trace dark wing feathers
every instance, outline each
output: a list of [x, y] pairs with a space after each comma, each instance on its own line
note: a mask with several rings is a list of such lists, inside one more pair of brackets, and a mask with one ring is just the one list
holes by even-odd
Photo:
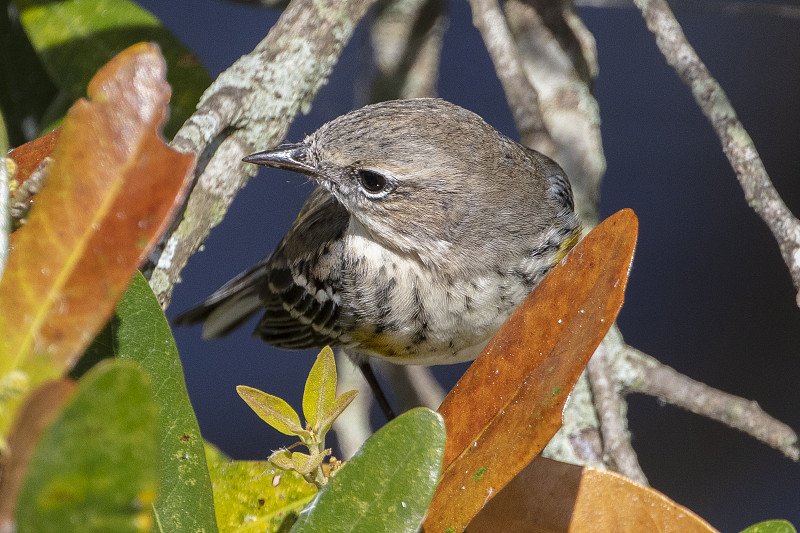
[[[340, 306], [325, 293], [319, 293], [319, 299], [315, 296], [321, 283], [312, 279], [308, 267], [317, 263], [321, 249], [336, 254], [335, 241], [339, 239], [346, 228], [349, 220], [348, 212], [324, 189], [318, 186], [304, 205], [294, 224], [272, 255], [228, 282], [198, 305], [174, 318], [173, 325], [189, 325], [204, 321], [203, 336], [209, 338], [224, 336], [236, 329], [260, 311], [264, 312], [253, 334], [274, 346], [286, 349], [304, 349], [336, 344], [341, 331], [336, 325], [341, 312]], [[293, 272], [292, 267], [305, 266], [305, 272]], [[300, 285], [297, 280], [306, 281], [306, 286]]]
[[321, 302], [300, 285], [293, 284], [282, 292], [270, 281], [267, 291], [263, 294], [265, 311], [253, 334], [273, 346], [288, 349], [303, 349], [319, 347], [329, 344], [335, 345], [339, 332], [331, 327], [339, 313], [339, 306], [332, 300], [328, 298]]

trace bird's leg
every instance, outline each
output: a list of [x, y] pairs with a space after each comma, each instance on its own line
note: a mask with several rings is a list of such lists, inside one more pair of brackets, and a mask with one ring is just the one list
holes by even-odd
[[396, 416], [380, 386], [375, 374], [368, 360], [364, 360], [363, 362], [357, 363], [360, 369], [370, 387], [377, 402], [383, 413], [389, 421], [393, 420]]

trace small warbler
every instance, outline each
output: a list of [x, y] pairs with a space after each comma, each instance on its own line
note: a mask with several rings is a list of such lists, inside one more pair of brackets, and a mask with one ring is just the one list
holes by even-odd
[[[571, 188], [563, 170], [549, 158], [504, 136], [473, 113], [441, 99], [413, 99], [384, 102], [359, 109], [328, 122], [301, 142], [247, 156], [244, 161], [306, 174], [318, 184], [284, 238], [271, 255], [222, 286], [204, 301], [175, 319], [177, 325], [205, 321], [202, 334], [206, 339], [226, 335], [259, 312], [263, 314], [253, 334], [276, 347], [295, 350], [340, 345], [361, 366], [374, 391], [376, 383], [367, 362], [373, 356], [395, 363], [427, 365], [456, 363], [474, 359], [513, 310], [579, 239], [580, 225], [574, 212]], [[378, 398], [386, 413], [385, 398]]]

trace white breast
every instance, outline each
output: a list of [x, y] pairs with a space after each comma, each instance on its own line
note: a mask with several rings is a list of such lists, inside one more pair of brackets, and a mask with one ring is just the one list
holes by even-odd
[[[480, 258], [476, 258], [474, 274], [467, 279], [449, 279], [440, 269], [428, 267], [415, 258], [394, 253], [361, 234], [350, 234], [344, 248], [353, 250], [358, 259], [346, 271], [341, 292], [344, 309], [354, 310], [357, 328], [349, 335], [342, 338], [351, 351], [388, 360], [400, 364], [451, 364], [474, 359], [511, 312], [527, 296], [529, 289], [517, 277], [482, 268]], [[535, 271], [540, 262], [529, 259], [526, 264], [509, 265], [519, 271]]]

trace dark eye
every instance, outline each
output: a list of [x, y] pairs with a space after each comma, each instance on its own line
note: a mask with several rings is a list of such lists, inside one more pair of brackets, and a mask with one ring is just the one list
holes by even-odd
[[362, 188], [369, 194], [379, 194], [387, 191], [389, 187], [386, 178], [381, 174], [368, 170], [363, 169], [358, 171], [359, 179]]

